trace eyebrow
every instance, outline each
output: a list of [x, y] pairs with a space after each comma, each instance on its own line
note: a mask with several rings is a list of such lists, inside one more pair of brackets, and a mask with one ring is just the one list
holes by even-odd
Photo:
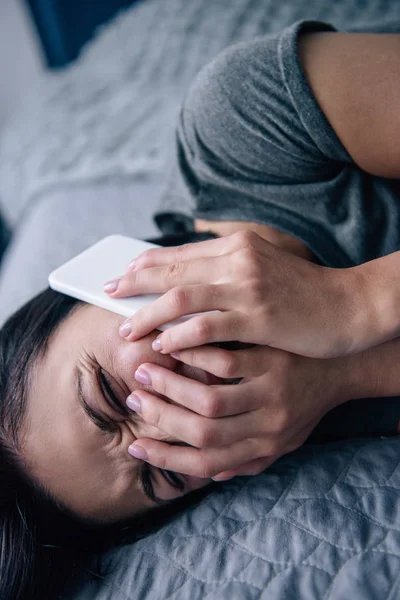
[[[80, 404], [85, 413], [96, 426], [99, 430], [103, 431], [113, 432], [113, 424], [97, 411], [88, 403], [84, 394], [82, 382], [82, 373], [78, 368], [77, 370], [76, 384], [77, 396]], [[155, 495], [151, 477], [150, 466], [144, 461], [140, 468], [139, 474], [142, 490], [146, 497], [151, 501], [157, 504], [164, 504], [167, 502], [159, 498]]]

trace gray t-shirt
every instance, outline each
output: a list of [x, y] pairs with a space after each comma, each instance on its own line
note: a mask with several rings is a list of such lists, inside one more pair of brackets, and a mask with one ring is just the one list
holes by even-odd
[[294, 24], [276, 35], [266, 35], [228, 48], [199, 73], [185, 99], [177, 129], [176, 148], [167, 185], [156, 221], [163, 233], [193, 230], [194, 217], [214, 221], [252, 221], [269, 225], [300, 238], [324, 264], [334, 267], [349, 267], [400, 249], [400, 181], [379, 178], [365, 173], [355, 165], [319, 107], [304, 76], [297, 52], [298, 37], [302, 32], [335, 30], [328, 24], [306, 21]]

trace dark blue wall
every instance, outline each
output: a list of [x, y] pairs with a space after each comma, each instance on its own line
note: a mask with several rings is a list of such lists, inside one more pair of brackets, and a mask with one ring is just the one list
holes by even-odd
[[83, 44], [91, 38], [96, 28], [109, 20], [121, 9], [133, 4], [136, 0], [24, 0], [29, 8], [38, 32], [47, 61], [48, 65], [53, 68], [64, 66], [76, 58]]

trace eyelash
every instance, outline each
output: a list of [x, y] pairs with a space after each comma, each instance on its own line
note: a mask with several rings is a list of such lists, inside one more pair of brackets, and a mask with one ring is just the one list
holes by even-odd
[[[99, 388], [104, 400], [107, 404], [112, 410], [117, 411], [117, 407], [114, 402], [111, 395], [108, 391], [110, 388], [112, 393], [112, 389], [102, 369], [100, 368], [97, 374], [97, 377]], [[116, 423], [112, 420], [105, 417], [101, 419], [101, 421], [97, 419], [99, 429], [105, 433], [114, 434], [118, 431], [118, 427]]]
[[121, 415], [125, 417], [129, 414], [127, 410], [125, 411], [121, 406], [113, 389], [112, 385], [109, 381], [105, 372], [100, 368], [99, 377], [99, 384], [104, 397], [107, 403], [113, 410], [117, 412]]
[[99, 428], [102, 432], [114, 435], [117, 431], [117, 426], [111, 421], [107, 421], [105, 420], [99, 423]]

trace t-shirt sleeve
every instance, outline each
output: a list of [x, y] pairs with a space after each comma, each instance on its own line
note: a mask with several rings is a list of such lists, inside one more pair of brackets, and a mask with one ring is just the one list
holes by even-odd
[[190, 227], [194, 218], [216, 221], [251, 221], [267, 224], [300, 238], [325, 265], [341, 267], [351, 266], [397, 249], [400, 227], [399, 203], [395, 184], [365, 174], [355, 165], [316, 101], [305, 77], [298, 55], [298, 39], [304, 33], [314, 31], [335, 31], [329, 24], [312, 21], [303, 21], [288, 27], [279, 34], [263, 36], [227, 49], [201, 71], [190, 89], [183, 105], [177, 131], [174, 159], [161, 209], [155, 220], [162, 229], [177, 220], [181, 227]]

